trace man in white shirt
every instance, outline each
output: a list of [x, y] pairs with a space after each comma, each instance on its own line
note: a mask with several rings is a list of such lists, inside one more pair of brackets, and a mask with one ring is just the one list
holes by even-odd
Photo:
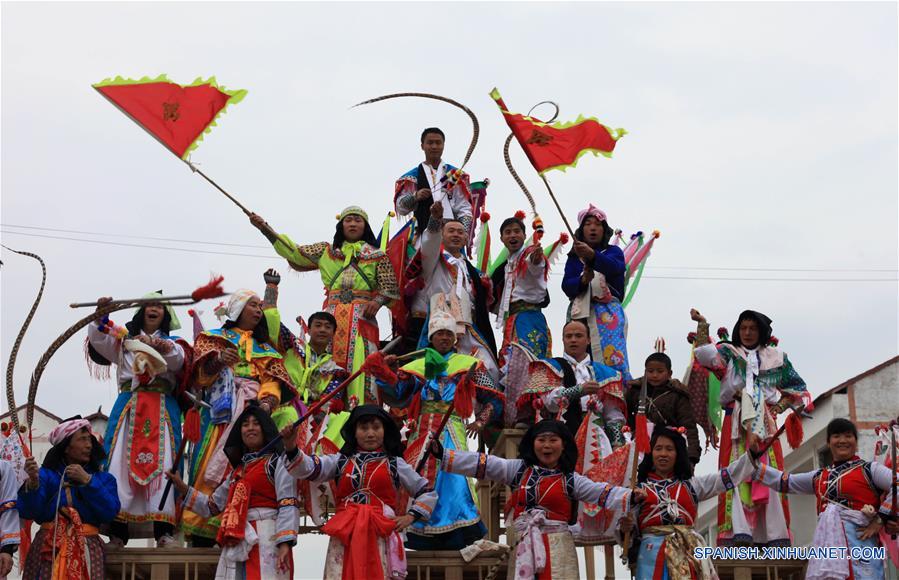
[[[428, 310], [433, 296], [443, 293], [457, 321], [457, 351], [462, 354], [472, 355], [482, 360], [494, 381], [498, 379], [499, 372], [496, 360], [496, 345], [488, 314], [488, 303], [491, 296], [489, 278], [484, 277], [468, 260], [461, 251], [467, 242], [467, 235], [463, 225], [459, 220], [443, 218], [444, 210], [441, 202], [435, 202], [430, 209], [430, 220], [421, 237], [421, 248], [409, 268], [410, 282], [418, 285], [419, 289], [412, 300], [411, 309], [410, 332], [414, 334], [427, 326]], [[419, 347], [427, 343], [427, 337], [419, 335]]]
[[443, 211], [442, 218], [459, 220], [466, 232], [466, 246], [472, 234], [472, 208], [469, 175], [463, 172], [457, 181], [450, 174], [458, 169], [443, 161], [442, 157], [445, 143], [445, 134], [438, 128], [432, 127], [424, 130], [421, 136], [421, 148], [425, 156], [425, 161], [410, 170], [396, 181], [394, 198], [397, 214], [401, 216], [413, 215], [416, 221], [416, 244], [428, 223], [432, 204], [439, 201], [442, 205]]

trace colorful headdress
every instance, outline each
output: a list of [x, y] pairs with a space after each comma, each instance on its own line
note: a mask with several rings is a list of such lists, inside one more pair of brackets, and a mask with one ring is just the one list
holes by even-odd
[[258, 298], [258, 294], [252, 290], [246, 289], [240, 289], [232, 294], [227, 306], [220, 304], [213, 312], [219, 320], [226, 318], [231, 321], [236, 322], [248, 301], [253, 298]]
[[590, 216], [597, 218], [600, 221], [606, 221], [607, 217], [606, 213], [600, 209], [596, 207], [591, 203], [586, 209], [582, 210], [578, 213], [578, 223], [582, 224], [585, 219]]
[[[172, 305], [168, 303], [163, 303], [164, 306], [170, 317], [171, 323], [170, 321], [169, 331], [174, 331], [181, 328], [181, 324]], [[161, 289], [157, 291], [151, 292], [144, 295], [143, 298], [163, 298], [163, 293]], [[139, 307], [138, 311], [146, 306]]]
[[361, 207], [353, 205], [346, 208], [340, 213], [337, 216], [337, 220], [341, 221], [349, 215], [356, 215], [361, 217], [366, 221], [364, 222], [369, 222], [369, 218], [368, 215]]
[[91, 426], [90, 422], [80, 417], [78, 417], [68, 420], [62, 422], [53, 429], [49, 434], [48, 438], [51, 445], [55, 446], [60, 444], [68, 437], [76, 433], [82, 429], [87, 427], [90, 431]]
[[457, 322], [454, 316], [449, 312], [445, 310], [436, 310], [431, 312], [428, 325], [428, 337], [430, 338], [432, 335], [441, 330], [449, 330], [455, 334], [457, 327]]

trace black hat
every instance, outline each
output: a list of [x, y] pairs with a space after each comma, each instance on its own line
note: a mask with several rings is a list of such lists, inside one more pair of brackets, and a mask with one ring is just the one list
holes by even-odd
[[358, 422], [365, 417], [376, 417], [381, 420], [384, 427], [384, 438], [383, 449], [390, 456], [403, 456], [403, 446], [399, 429], [391, 416], [378, 405], [362, 405], [354, 408], [340, 432], [344, 442], [343, 446], [340, 451], [342, 455], [349, 456], [355, 454], [358, 450], [358, 446], [355, 433]]
[[731, 337], [731, 343], [738, 346], [749, 348], [741, 343], [739, 332], [741, 322], [745, 320], [752, 320], [756, 322], [759, 332], [759, 340], [757, 346], [764, 346], [768, 344], [772, 334], [772, 320], [765, 315], [759, 312], [751, 310], [745, 310], [740, 315], [734, 327]]
[[[242, 464], [242, 458], [249, 451], [244, 444], [242, 438], [241, 427], [248, 417], [254, 416], [261, 426], [264, 446], [277, 437], [278, 431], [276, 426], [270, 415], [261, 408], [257, 400], [251, 400], [248, 405], [235, 421], [224, 446], [223, 450], [232, 466], [236, 468]], [[273, 454], [279, 454], [283, 452], [283, 445], [279, 442], [269, 452]]]
[[519, 447], [519, 456], [528, 466], [541, 466], [534, 450], [534, 444], [537, 436], [543, 433], [553, 433], [559, 435], [563, 441], [563, 449], [558, 468], [563, 472], [568, 473], [574, 472], [577, 462], [578, 449], [573, 435], [564, 422], [556, 420], [549, 419], [540, 421], [529, 428], [522, 438]]

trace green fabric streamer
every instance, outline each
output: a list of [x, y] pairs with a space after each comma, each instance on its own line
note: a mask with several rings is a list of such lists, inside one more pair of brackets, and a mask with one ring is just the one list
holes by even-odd
[[622, 308], [626, 308], [632, 299], [636, 291], [642, 276], [646, 261], [645, 259], [639, 266], [636, 274], [632, 282], [627, 289], [627, 292], [624, 300], [622, 303]]
[[708, 380], [708, 416], [713, 425], [720, 431], [722, 425], [721, 408], [719, 401], [721, 383], [714, 374], [710, 372]]
[[446, 371], [448, 364], [443, 355], [431, 348], [425, 348], [425, 378], [429, 380], [434, 378], [441, 373]]

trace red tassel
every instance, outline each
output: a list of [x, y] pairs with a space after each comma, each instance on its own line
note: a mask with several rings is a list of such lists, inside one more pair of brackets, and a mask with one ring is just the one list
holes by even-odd
[[369, 374], [386, 383], [393, 385], [398, 382], [397, 374], [386, 364], [384, 355], [381, 351], [376, 351], [367, 357], [362, 366], [362, 373]]
[[517, 210], [513, 216], [519, 220], [524, 220], [526, 216], [525, 212], [522, 210]]
[[482, 211], [479, 217], [479, 219], [482, 223], [486, 223], [490, 218], [491, 217], [489, 213], [485, 211]]
[[568, 234], [564, 232], [560, 234], [559, 240], [561, 245], [563, 245], [567, 244], [570, 240], [570, 238]]
[[200, 439], [200, 420], [199, 413], [195, 407], [192, 407], [187, 413], [184, 420], [183, 429], [183, 436], [192, 443], [198, 443]]
[[786, 431], [787, 441], [791, 449], [797, 449], [802, 443], [804, 435], [801, 421], [797, 414], [792, 411], [786, 419]]
[[195, 301], [219, 297], [224, 295], [224, 291], [221, 285], [224, 278], [223, 276], [216, 276], [211, 279], [209, 283], [194, 290], [191, 294], [191, 298]]
[[29, 552], [32, 544], [31, 533], [32, 520], [21, 520], [20, 537], [20, 542], [18, 551], [19, 555], [19, 571], [22, 572]]
[[648, 432], [648, 426], [646, 416], [643, 414], [637, 414], [636, 419], [636, 425], [635, 442], [637, 447], [637, 451], [641, 453], [649, 453], [651, 449], [650, 446], [650, 440]]
[[474, 386], [468, 378], [467, 371], [457, 386], [454, 397], [455, 404], [454, 409], [455, 413], [461, 418], [466, 419], [470, 417], [473, 413], [473, 405], [472, 401], [474, 397]]

